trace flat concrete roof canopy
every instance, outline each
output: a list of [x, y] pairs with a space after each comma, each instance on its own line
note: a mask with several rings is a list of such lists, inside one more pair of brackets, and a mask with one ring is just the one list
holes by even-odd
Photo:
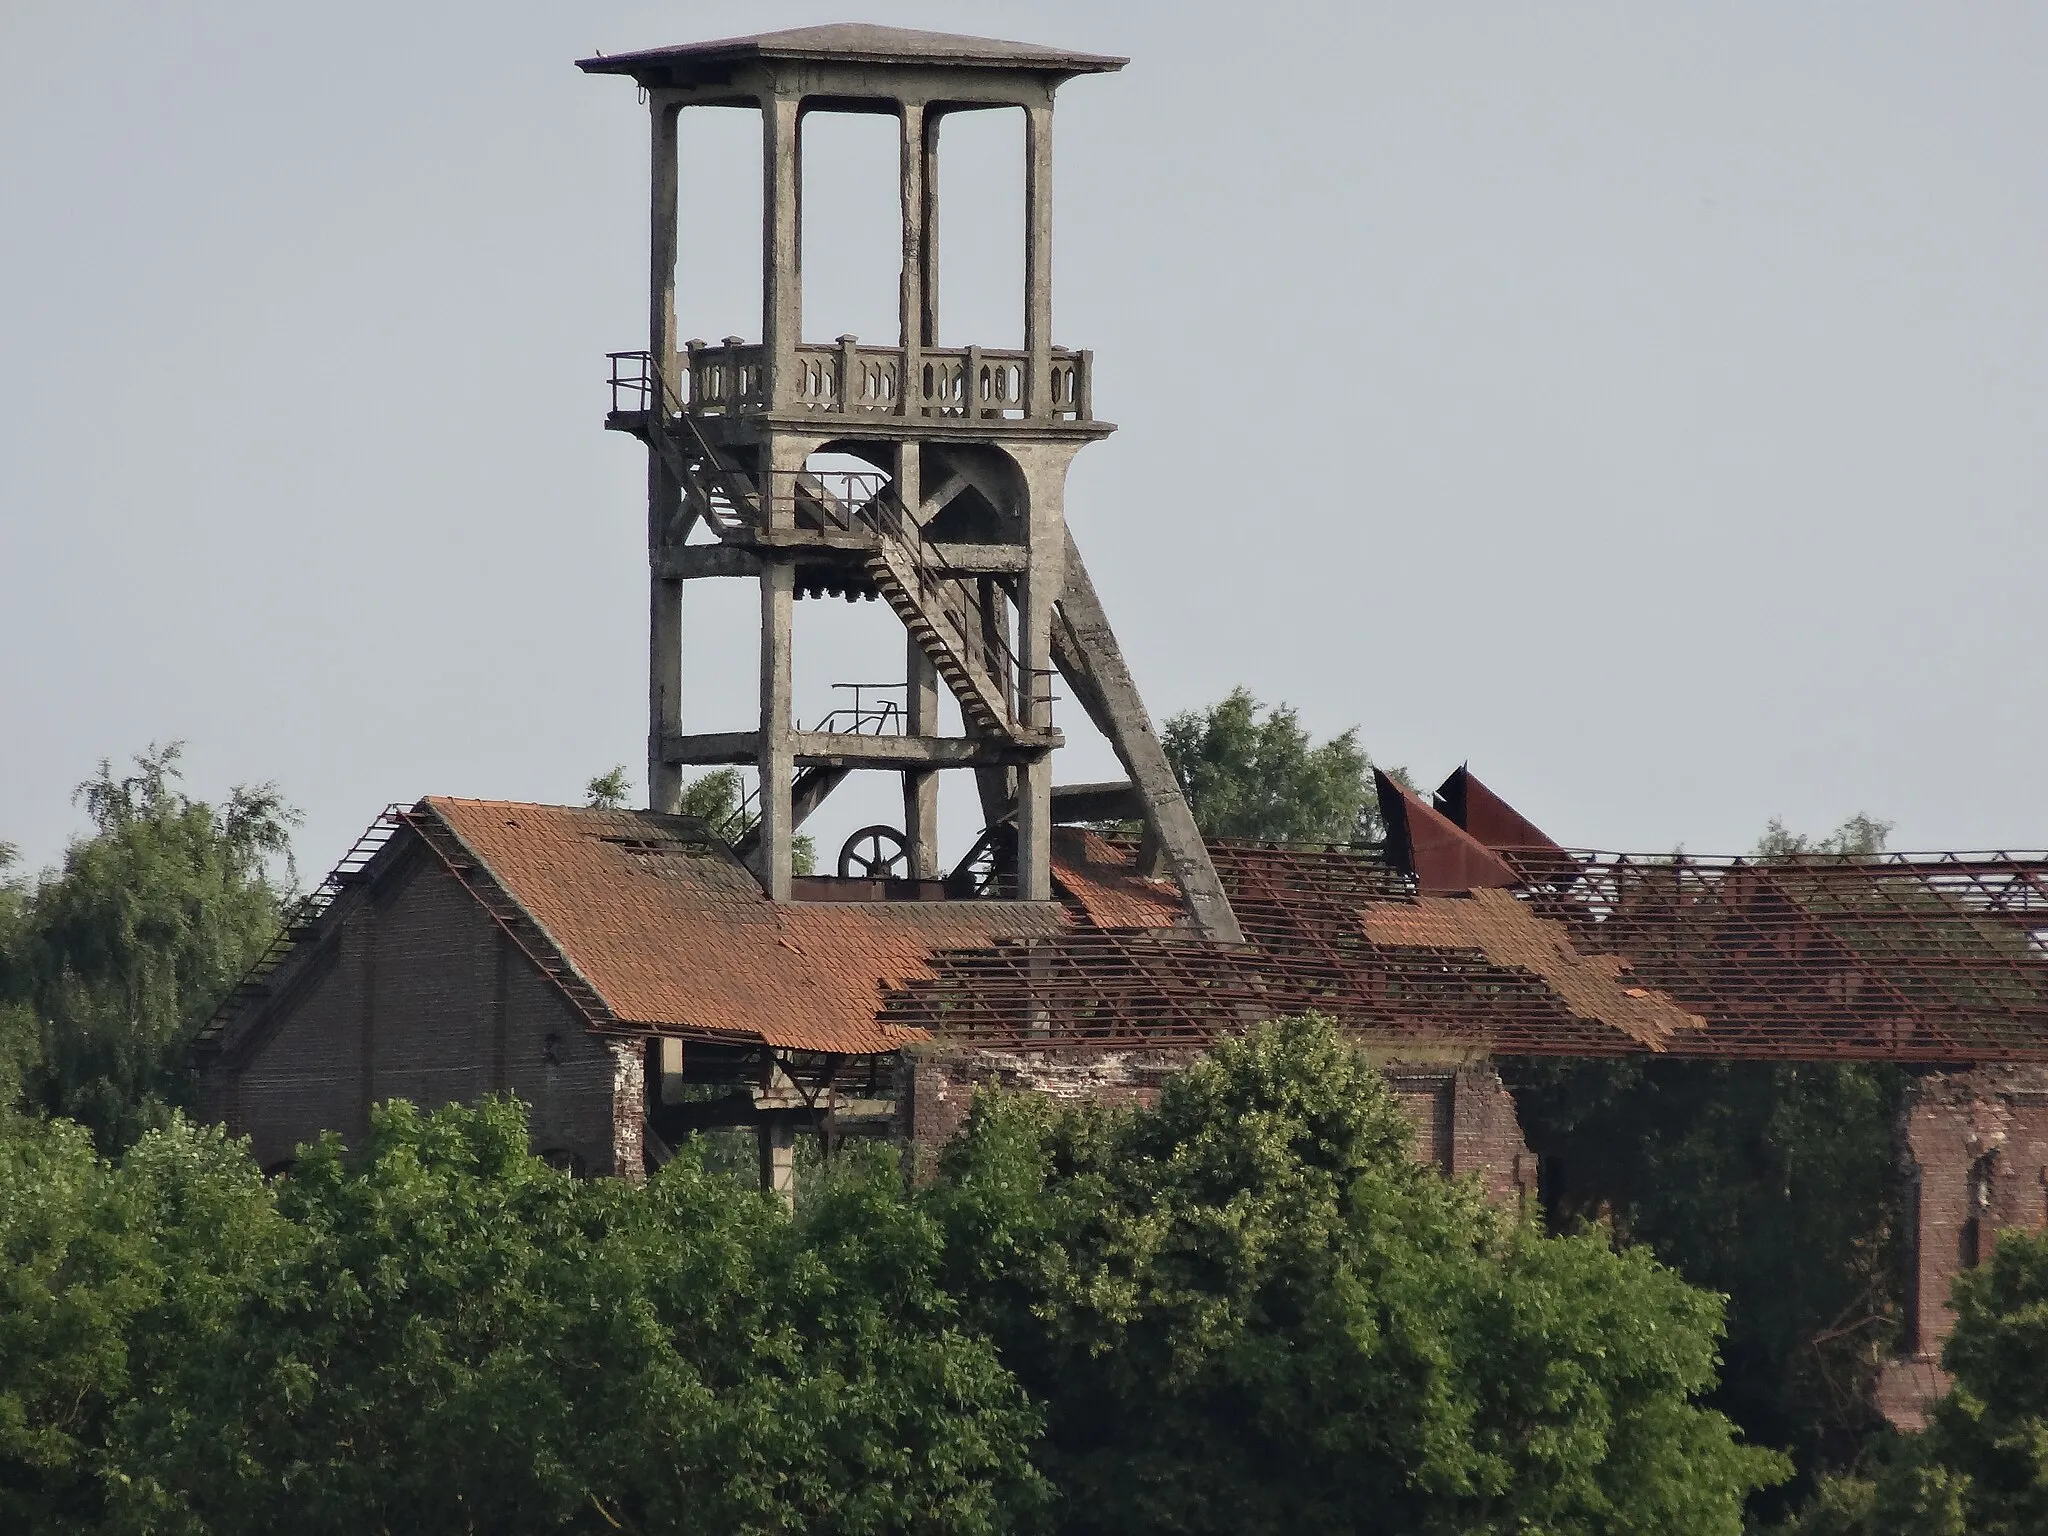
[[582, 59], [576, 62], [585, 72], [629, 75], [647, 86], [682, 86], [717, 81], [736, 63], [781, 60], [825, 60], [890, 65], [920, 65], [1038, 71], [1068, 78], [1076, 75], [1119, 71], [1128, 61], [1124, 58], [1075, 52], [1032, 44], [862, 23], [836, 23]]

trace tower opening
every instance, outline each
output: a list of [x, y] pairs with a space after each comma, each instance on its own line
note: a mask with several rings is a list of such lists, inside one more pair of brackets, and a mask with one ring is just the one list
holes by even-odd
[[938, 130], [937, 269], [939, 280], [939, 344], [1015, 349], [1023, 346], [1025, 323], [1025, 115], [1020, 108], [947, 112]]
[[801, 258], [805, 339], [822, 344], [849, 333], [874, 343], [893, 343], [899, 334], [901, 239], [899, 204], [899, 120], [893, 112], [806, 110], [802, 119]]
[[677, 123], [678, 204], [679, 211], [675, 266], [676, 320], [679, 335], [714, 341], [730, 336], [753, 340], [761, 335], [763, 306], [762, 264], [759, 238], [763, 201], [763, 127], [759, 110], [750, 107], [681, 111]]

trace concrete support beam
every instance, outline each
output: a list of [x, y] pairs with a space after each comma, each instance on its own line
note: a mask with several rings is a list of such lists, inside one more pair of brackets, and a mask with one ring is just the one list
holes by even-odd
[[678, 582], [715, 577], [756, 577], [761, 569], [761, 558], [753, 552], [737, 546], [724, 544], [690, 545], [668, 545], [661, 547], [655, 564], [659, 576]]
[[1025, 225], [1025, 348], [1026, 352], [1025, 415], [1033, 420], [1050, 414], [1052, 290], [1052, 102], [1049, 92], [1046, 101], [1025, 108]]
[[1028, 563], [1028, 550], [1022, 546], [989, 544], [933, 543], [925, 547], [945, 574], [958, 576], [1017, 575], [1024, 573]]
[[762, 1121], [757, 1130], [760, 1167], [760, 1186], [762, 1193], [776, 1195], [787, 1207], [794, 1208], [796, 1185], [795, 1154], [796, 1130], [785, 1117]]
[[[655, 811], [672, 813], [680, 803], [681, 775], [662, 757], [662, 741], [681, 730], [682, 636], [681, 586], [661, 571], [654, 554], [682, 519], [682, 488], [659, 454], [651, 449], [648, 456], [648, 532], [651, 566], [649, 608], [649, 735], [647, 745], [648, 806]], [[678, 389], [676, 369], [675, 283], [678, 211], [677, 131], [680, 108], [657, 100], [651, 113], [650, 260], [649, 348], [659, 377]], [[663, 408], [657, 398], [653, 415], [659, 421]]]
[[792, 638], [794, 565], [785, 559], [765, 564], [760, 577], [761, 609], [760, 644], [760, 712], [756, 764], [759, 775], [760, 831], [756, 872], [771, 900], [784, 901], [790, 899], [791, 844], [794, 827], [791, 799], [794, 764], [791, 751], [792, 725]]
[[1242, 942], [1242, 934], [1177, 781], [1162, 748], [1078, 550], [1068, 532], [1064, 583], [1054, 635], [1054, 654], [1062, 675], [1114, 749], [1143, 802], [1148, 836], [1156, 839], [1197, 927], [1206, 936], [1226, 942]]
[[[905, 770], [901, 778], [905, 837], [911, 879], [939, 878], [938, 772], [919, 767]], [[939, 680], [936, 666], [915, 637], [906, 633], [906, 733], [913, 738], [936, 738], [939, 728]], [[896, 449], [895, 486], [902, 506], [919, 507], [922, 497], [922, 452], [917, 444], [902, 444]], [[907, 275], [904, 287], [906, 346], [912, 317], [912, 289]], [[905, 183], [905, 224], [916, 206]], [[907, 116], [904, 151], [907, 161], [912, 149]], [[906, 232], [906, 263], [910, 257]]]
[[759, 732], [749, 731], [671, 736], [664, 743], [665, 762], [680, 766], [733, 766], [754, 763], [759, 755]]
[[[974, 767], [1003, 775], [1008, 768], [1042, 757], [1063, 742], [1057, 731], [1031, 743], [1015, 743], [996, 737], [879, 736], [850, 733], [805, 732], [785, 731], [785, 749], [794, 767], [900, 770]], [[665, 744], [665, 762], [681, 766], [733, 766], [758, 762], [764, 750], [761, 732], [734, 732], [673, 736]], [[1007, 792], [998, 805], [997, 816], [1007, 814], [1011, 797]]]
[[805, 766], [860, 768], [945, 768], [1019, 765], [1042, 760], [1061, 742], [1057, 732], [1051, 732], [1031, 742], [1017, 743], [994, 737], [984, 738], [862, 735], [849, 733], [793, 732], [790, 739], [795, 762]]
[[[1017, 620], [1016, 651], [1020, 668], [1016, 706], [1019, 717], [1033, 730], [1051, 729], [1050, 680], [1053, 667], [1052, 638], [1055, 605], [1064, 590], [1068, 547], [1063, 505], [1064, 481], [1073, 450], [1021, 445], [1011, 451], [1024, 473], [1026, 500], [1024, 511], [1026, 567], [1016, 585]], [[1024, 901], [1050, 900], [1052, 893], [1052, 773], [1050, 759], [1042, 756], [1020, 765], [1016, 778], [1018, 891]]]
[[773, 409], [789, 408], [795, 405], [795, 351], [802, 339], [802, 289], [800, 223], [801, 167], [799, 100], [793, 95], [771, 95], [762, 100], [763, 140], [763, 341], [768, 360], [768, 399]]
[[[906, 382], [919, 377], [921, 366], [920, 351], [924, 344], [925, 262], [929, 236], [926, 220], [926, 192], [925, 103], [908, 99], [900, 105], [899, 176], [901, 243], [899, 306], [899, 343], [904, 353], [902, 377]], [[900, 393], [898, 409], [912, 415], [914, 392], [907, 385]], [[905, 494], [903, 505], [913, 509], [919, 504], [914, 495]], [[905, 452], [915, 455], [914, 446]]]
[[922, 347], [938, 346], [939, 324], [938, 302], [939, 286], [938, 267], [939, 253], [935, 236], [938, 226], [940, 114], [927, 106], [922, 110], [921, 157], [921, 210], [920, 223], [922, 232], [919, 295], [918, 334]]

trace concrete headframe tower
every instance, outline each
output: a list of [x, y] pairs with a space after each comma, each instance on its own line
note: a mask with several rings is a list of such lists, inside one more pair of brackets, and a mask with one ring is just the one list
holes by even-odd
[[[1018, 899], [1049, 900], [1054, 817], [1142, 816], [1147, 861], [1180, 884], [1197, 929], [1234, 942], [1238, 928], [1065, 523], [1062, 488], [1073, 455], [1114, 429], [1092, 413], [1089, 354], [1052, 345], [1052, 117], [1056, 87], [1076, 75], [1117, 71], [1125, 60], [1007, 42], [846, 23], [585, 59], [581, 69], [636, 79], [652, 112], [650, 341], [646, 352], [614, 355], [612, 426], [647, 443], [651, 582], [650, 805], [673, 811], [689, 765], [750, 764], [759, 770], [759, 814], [737, 842], [773, 900], [792, 898], [791, 838], [800, 821], [854, 769], [901, 774], [905, 822], [898, 850], [875, 849], [886, 872], [934, 888], [938, 881], [937, 772], [974, 770], [986, 825], [978, 849]], [[802, 123], [810, 112], [882, 113], [900, 123], [900, 334], [886, 346], [837, 335], [803, 314], [800, 257]], [[936, 226], [941, 122], [954, 112], [1021, 108], [1025, 127], [1024, 348], [938, 347]], [[678, 115], [692, 106], [757, 110], [763, 131], [762, 319], [759, 339], [684, 340], [677, 336]], [[792, 603], [800, 596], [881, 597], [908, 633], [903, 700], [799, 729], [792, 716]], [[683, 584], [712, 576], [756, 579], [761, 602], [758, 729], [693, 735], [683, 730], [681, 664]], [[1062, 740], [1051, 719], [1056, 673], [1115, 748], [1130, 783], [1055, 791], [1050, 757]], [[958, 703], [962, 735], [940, 734], [940, 683]], [[816, 454], [850, 455], [873, 472], [833, 473], [812, 466]], [[702, 211], [721, 239], [741, 234], [719, 210]]]

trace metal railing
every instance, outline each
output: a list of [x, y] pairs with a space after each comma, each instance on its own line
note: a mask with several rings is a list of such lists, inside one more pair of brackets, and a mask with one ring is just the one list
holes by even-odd
[[833, 690], [850, 694], [850, 702], [835, 707], [810, 728], [813, 732], [878, 736], [907, 734], [908, 716], [906, 703], [907, 683], [833, 683]]

